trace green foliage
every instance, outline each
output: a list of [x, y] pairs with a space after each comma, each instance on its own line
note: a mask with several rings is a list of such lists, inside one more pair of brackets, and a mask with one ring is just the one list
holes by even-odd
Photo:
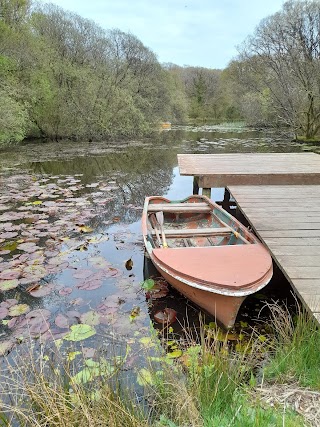
[[20, 141], [27, 136], [78, 139], [99, 139], [123, 137], [132, 137], [150, 133], [159, 121], [185, 117], [186, 107], [179, 88], [158, 62], [155, 55], [134, 36], [117, 30], [105, 31], [92, 22], [53, 5], [34, 5], [30, 15], [28, 0], [0, 0], [6, 7], [5, 13], [0, 21], [0, 74], [1, 78], [0, 87], [3, 102], [1, 107], [5, 113], [0, 124], [0, 142]]
[[27, 130], [29, 125], [28, 114], [25, 107], [20, 102], [15, 99], [13, 95], [9, 94], [5, 90], [0, 88], [0, 97], [1, 101], [0, 106], [0, 143], [4, 143], [17, 142], [21, 141], [25, 138], [27, 134]]

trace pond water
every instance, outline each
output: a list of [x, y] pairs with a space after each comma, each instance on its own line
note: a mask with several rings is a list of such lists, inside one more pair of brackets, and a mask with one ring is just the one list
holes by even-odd
[[[144, 254], [140, 225], [140, 219], [144, 198], [149, 195], [162, 195], [174, 199], [182, 199], [192, 193], [192, 177], [180, 177], [177, 165], [177, 153], [287, 152], [309, 151], [311, 147], [291, 142], [290, 137], [275, 131], [262, 131], [228, 125], [197, 127], [179, 127], [162, 132], [147, 140], [115, 143], [72, 142], [29, 143], [0, 151], [0, 305], [1, 333], [0, 354], [6, 354], [18, 343], [30, 337], [49, 341], [62, 338], [68, 341], [82, 341], [84, 354], [91, 358], [97, 346], [102, 346], [111, 339], [115, 343], [139, 341], [143, 344], [150, 331], [150, 321], [154, 322], [154, 313], [165, 308], [173, 308], [177, 313], [177, 319], [172, 325], [172, 333], [180, 334], [182, 329], [189, 330], [198, 326], [200, 310], [173, 290], [160, 299], [148, 299], [140, 284], [146, 279], [156, 276]], [[264, 300], [286, 300], [290, 298], [290, 290], [280, 273], [276, 272], [274, 279], [263, 294], [247, 299], [239, 314], [241, 325], [256, 324], [258, 315], [263, 311]], [[223, 199], [223, 189], [213, 189], [211, 196], [215, 201]], [[162, 325], [155, 322], [155, 328], [162, 329]], [[206, 317], [207, 322], [214, 320]]]

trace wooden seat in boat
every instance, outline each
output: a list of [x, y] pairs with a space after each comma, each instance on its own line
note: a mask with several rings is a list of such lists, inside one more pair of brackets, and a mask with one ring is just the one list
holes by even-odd
[[163, 212], [184, 213], [202, 213], [211, 212], [212, 208], [208, 205], [205, 203], [173, 203], [161, 204], [156, 203], [154, 204], [149, 204], [148, 207], [148, 212], [157, 212], [161, 211]]
[[[165, 236], [168, 238], [173, 237], [187, 237], [198, 236], [196, 237], [203, 236], [211, 236], [226, 235], [231, 234], [234, 232], [228, 227], [221, 227], [217, 228], [194, 228], [186, 229], [188, 228], [178, 229], [164, 229]], [[153, 231], [153, 234], [155, 234], [155, 231]]]

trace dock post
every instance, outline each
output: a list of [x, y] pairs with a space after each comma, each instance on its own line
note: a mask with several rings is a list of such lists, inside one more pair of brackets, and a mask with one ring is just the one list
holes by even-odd
[[194, 195], [198, 195], [199, 193], [199, 178], [198, 176], [194, 176], [193, 179], [193, 193]]
[[222, 204], [223, 209], [227, 210], [230, 209], [230, 193], [227, 188], [225, 188], [224, 192], [224, 196], [221, 206]]
[[211, 188], [203, 188], [202, 191], [202, 195], [207, 196], [209, 199], [211, 196]]

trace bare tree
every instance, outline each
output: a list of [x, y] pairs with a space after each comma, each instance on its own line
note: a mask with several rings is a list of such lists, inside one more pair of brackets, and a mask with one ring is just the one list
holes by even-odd
[[241, 65], [247, 72], [247, 83], [251, 90], [261, 94], [264, 90], [268, 89], [269, 105], [276, 112], [278, 121], [292, 127], [296, 133], [302, 133], [308, 138], [314, 137], [320, 129], [320, 2], [316, 0], [295, 1], [291, 0], [284, 4], [281, 11], [264, 19], [257, 28], [254, 35], [248, 38], [242, 47], [240, 55]]

